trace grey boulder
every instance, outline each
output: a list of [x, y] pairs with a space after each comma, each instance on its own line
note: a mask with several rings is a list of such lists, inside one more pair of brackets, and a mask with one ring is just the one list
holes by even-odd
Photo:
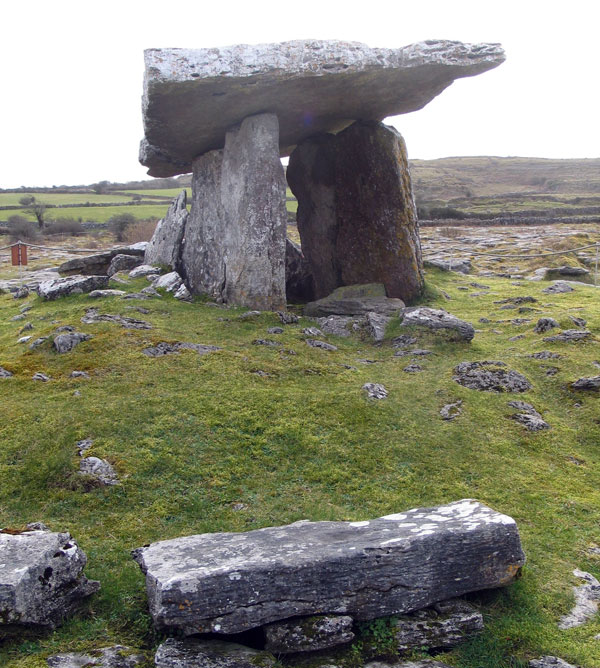
[[426, 307], [414, 307], [406, 310], [402, 319], [401, 326], [407, 326], [422, 327], [427, 329], [436, 330], [446, 330], [455, 331], [460, 339], [468, 342], [473, 339], [475, 332], [474, 327], [469, 323], [458, 318], [442, 309], [434, 309]]
[[83, 599], [98, 591], [100, 586], [98, 582], [88, 580], [82, 573], [86, 563], [86, 556], [69, 534], [36, 530], [16, 534], [0, 532], [0, 605], [2, 612], [0, 619], [0, 637], [24, 627], [50, 631], [61, 624], [64, 619], [72, 614]]
[[108, 287], [109, 277], [105, 275], [91, 275], [87, 276], [79, 275], [64, 278], [54, 279], [46, 281], [42, 281], [37, 287], [37, 291], [40, 297], [47, 300], [52, 300], [61, 297], [76, 294], [88, 293], [94, 290], [103, 289]]
[[297, 522], [291, 525], [261, 529], [244, 533], [203, 534], [158, 542], [134, 551], [133, 555], [145, 574], [150, 612], [157, 629], [175, 631], [188, 635], [207, 632], [234, 633], [291, 617], [316, 614], [347, 614], [358, 620], [367, 620], [388, 615], [410, 612], [464, 593], [510, 584], [525, 562], [515, 521], [476, 501], [467, 499], [436, 508], [419, 508], [369, 521], [353, 522]]
[[48, 657], [47, 662], [49, 668], [134, 668], [140, 664], [144, 663], [145, 659], [142, 655], [134, 654], [131, 648], [119, 645], [109, 647], [101, 648], [97, 650], [93, 650], [89, 653], [66, 653]]
[[149, 264], [142, 264], [133, 269], [129, 273], [129, 278], [136, 278], [145, 276], [156, 275], [160, 274], [161, 272], [160, 268]]
[[111, 486], [119, 484], [119, 480], [115, 471], [111, 464], [107, 461], [93, 456], [81, 458], [80, 465], [80, 474], [89, 476], [95, 480], [100, 486]]
[[600, 376], [593, 377], [584, 377], [580, 378], [576, 381], [571, 384], [571, 388], [578, 390], [596, 390], [600, 389]]
[[156, 289], [163, 289], [171, 293], [176, 293], [183, 283], [181, 276], [175, 271], [173, 271], [158, 277], [153, 281], [152, 286]]
[[523, 375], [514, 370], [506, 369], [506, 363], [499, 361], [483, 361], [479, 362], [463, 362], [456, 366], [454, 370], [456, 374], [453, 378], [457, 383], [471, 389], [482, 391], [507, 392], [524, 392], [531, 389], [531, 384]]
[[62, 333], [55, 337], [53, 344], [55, 350], [59, 353], [65, 353], [70, 351], [80, 343], [92, 339], [91, 335], [78, 332], [72, 332], [68, 333]]
[[258, 651], [242, 645], [217, 640], [187, 639], [169, 638], [158, 647], [154, 660], [156, 668], [274, 668], [276, 664], [275, 657], [266, 651]]
[[354, 633], [352, 632], [353, 620], [350, 616], [326, 616], [322, 615], [272, 623], [264, 627], [264, 632], [266, 641], [265, 646], [267, 650], [276, 654], [284, 654], [322, 650], [351, 642], [354, 638]]
[[120, 271], [129, 271], [142, 264], [143, 264], [143, 258], [135, 255], [117, 254], [112, 258], [106, 273], [110, 277], [119, 272]]

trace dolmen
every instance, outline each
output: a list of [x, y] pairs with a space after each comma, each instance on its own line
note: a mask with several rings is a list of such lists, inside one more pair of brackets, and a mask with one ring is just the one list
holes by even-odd
[[150, 612], [157, 631], [190, 638], [186, 640], [172, 640], [168, 652], [202, 652], [222, 651], [209, 643], [231, 640], [230, 636], [251, 630], [264, 634], [264, 648], [280, 654], [318, 650], [352, 641], [356, 623], [394, 615], [399, 652], [415, 646], [415, 642], [432, 647], [447, 647], [483, 629], [481, 614], [459, 597], [470, 592], [508, 585], [518, 576], [525, 560], [515, 520], [474, 500], [467, 499], [432, 508], [418, 508], [368, 521], [344, 522], [302, 522], [239, 533], [200, 534], [158, 542], [135, 550], [133, 554], [145, 575]]
[[[505, 60], [499, 44], [465, 44], [455, 41], [431, 40], [396, 49], [376, 49], [356, 42], [304, 40], [276, 44], [244, 45], [205, 49], [146, 49], [143, 109], [145, 136], [140, 145], [140, 160], [150, 175], [163, 177], [192, 172], [192, 199], [189, 215], [184, 198], [177, 199], [152, 242], [145, 262], [166, 261], [181, 275], [191, 294], [204, 294], [216, 300], [259, 310], [282, 310], [288, 297], [317, 301], [344, 285], [384, 283], [387, 297], [411, 302], [423, 292], [423, 269], [417, 217], [404, 142], [398, 131], [381, 123], [386, 117], [419, 110], [456, 80], [493, 69]], [[286, 241], [286, 178], [280, 159], [288, 155], [287, 181], [298, 201], [297, 221], [303, 254], [290, 262], [294, 250]], [[301, 295], [290, 292], [289, 268], [304, 264]]]

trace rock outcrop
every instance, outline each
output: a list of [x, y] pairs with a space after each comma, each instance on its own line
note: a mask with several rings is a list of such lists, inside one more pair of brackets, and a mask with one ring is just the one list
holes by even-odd
[[358, 121], [339, 134], [312, 137], [299, 144], [291, 155], [287, 171], [287, 179], [298, 200], [297, 224], [303, 251], [314, 277], [316, 297], [321, 298], [339, 286], [379, 282], [385, 285], [387, 296], [407, 301], [416, 298], [423, 290], [423, 271], [417, 219], [404, 140], [395, 129], [374, 121]]
[[191, 294], [206, 294], [215, 299], [260, 310], [284, 310], [286, 301], [285, 274], [287, 213], [285, 207], [285, 177], [279, 158], [278, 120], [274, 114], [262, 114], [245, 119], [240, 125], [226, 132], [225, 146], [222, 151], [212, 151], [193, 160], [193, 201], [186, 228], [180, 269]]
[[145, 574], [150, 611], [157, 629], [175, 631], [188, 635], [202, 632], [235, 633], [293, 616], [336, 613], [364, 620], [416, 610], [467, 592], [510, 584], [525, 562], [515, 521], [473, 500], [464, 500], [444, 506], [411, 510], [370, 521], [356, 522], [297, 522], [288, 526], [268, 528], [242, 533], [203, 534], [159, 542], [134, 551], [134, 557]]
[[277, 44], [243, 45], [204, 49], [149, 49], [145, 51], [145, 72], [143, 106], [145, 136], [140, 149], [140, 161], [149, 168], [151, 176], [168, 176], [190, 172], [193, 160], [198, 156], [223, 147], [226, 132], [247, 117], [268, 110], [279, 118], [281, 155], [287, 155], [292, 147], [307, 137], [324, 132], [337, 132], [349, 124], [348, 119], [368, 119], [381, 120], [389, 116], [411, 112], [422, 108], [456, 79], [475, 75], [496, 67], [504, 61], [504, 53], [499, 44], [465, 44], [453, 41], [431, 40], [395, 49], [376, 49], [356, 42], [299, 40]]
[[65, 618], [71, 615], [83, 599], [98, 591], [100, 583], [88, 580], [82, 573], [87, 557], [68, 533], [59, 533], [42, 530], [33, 530], [16, 533], [0, 532], [0, 637], [10, 632], [25, 628], [50, 630], [60, 625]]

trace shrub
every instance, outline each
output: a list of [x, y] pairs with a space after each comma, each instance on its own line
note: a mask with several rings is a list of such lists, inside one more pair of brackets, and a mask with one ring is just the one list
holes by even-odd
[[130, 226], [126, 229], [122, 239], [128, 243], [135, 243], [143, 241], [150, 241], [157, 225], [158, 220], [153, 218], [151, 219], [141, 220]]
[[113, 216], [109, 219], [108, 223], [110, 231], [114, 234], [117, 241], [121, 242], [125, 240], [125, 235], [127, 228], [136, 223], [136, 219], [132, 214], [126, 213], [121, 213]]
[[8, 218], [8, 227], [10, 236], [13, 241], [18, 241], [19, 239], [32, 241], [38, 237], [38, 229], [33, 222], [20, 215], [13, 215]]
[[72, 218], [62, 217], [54, 220], [46, 227], [45, 232], [50, 235], [58, 235], [60, 234], [68, 236], [81, 236], [86, 233], [81, 222]]

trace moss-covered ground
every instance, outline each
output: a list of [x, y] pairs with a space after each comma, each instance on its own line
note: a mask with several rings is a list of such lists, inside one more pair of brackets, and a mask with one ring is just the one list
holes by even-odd
[[[543, 284], [433, 272], [427, 273], [429, 302], [473, 323], [478, 331], [470, 344], [431, 334], [420, 335], [418, 345], [434, 353], [418, 360], [422, 373], [404, 373], [411, 357], [395, 357], [391, 339], [403, 332], [397, 321], [390, 324], [387, 339], [380, 347], [360, 338], [327, 338], [339, 348], [333, 352], [308, 347], [301, 332], [311, 321], [285, 326], [282, 335], [269, 335], [266, 328], [280, 324], [276, 314], [265, 313], [252, 320], [239, 319], [243, 309], [225, 309], [198, 302], [186, 304], [167, 296], [139, 302], [74, 296], [47, 303], [32, 295], [24, 302], [0, 294], [0, 365], [15, 375], [0, 381], [0, 526], [18, 528], [37, 520], [56, 530], [71, 532], [88, 556], [87, 576], [101, 581], [102, 588], [78, 614], [53, 633], [0, 642], [0, 665], [15, 668], [41, 668], [49, 654], [121, 643], [151, 652], [160, 639], [152, 632], [142, 576], [129, 550], [153, 541], [201, 532], [242, 531], [299, 520], [362, 520], [415, 507], [440, 504], [471, 496], [517, 519], [528, 561], [519, 580], [508, 588], [475, 596], [487, 624], [483, 636], [444, 656], [444, 661], [457, 668], [526, 666], [528, 659], [549, 653], [589, 668], [600, 665], [600, 618], [571, 631], [558, 631], [557, 620], [571, 608], [575, 567], [600, 577], [600, 557], [589, 550], [600, 544], [600, 414], [597, 394], [572, 391], [571, 381], [599, 373], [600, 292], [583, 284], [570, 294], [544, 295]], [[501, 360], [530, 379], [533, 389], [522, 395], [484, 393], [464, 388], [453, 381], [453, 369], [460, 361]], [[92, 488], [78, 474], [77, 440], [93, 438], [91, 454], [111, 461], [122, 482], [113, 488]], [[52, 352], [50, 341], [34, 350], [16, 342], [25, 323], [32, 322], [34, 337], [51, 335], [59, 325], [72, 325], [94, 337], [65, 355]], [[568, 316], [585, 318], [593, 337], [579, 344], [546, 343], [532, 330], [538, 317], [551, 316], [565, 328], [574, 327]], [[190, 351], [151, 360], [141, 350], [158, 341], [185, 341], [222, 346], [222, 350], [203, 357]], [[152, 330], [128, 330], [111, 323], [84, 325], [80, 319], [89, 306], [150, 321]], [[533, 404], [552, 428], [533, 434], [511, 419], [507, 402], [516, 398]], [[502, 310], [494, 301], [527, 294], [537, 298], [532, 311]], [[390, 393], [385, 401], [368, 400], [360, 389], [365, 382], [383, 383]], [[440, 407], [462, 398], [463, 415], [448, 423], [440, 418]], [[559, 360], [535, 360], [528, 355], [541, 349], [561, 353]], [[252, 343], [257, 338], [277, 339], [282, 345], [270, 348]], [[25, 303], [32, 307], [24, 320], [12, 321]], [[88, 371], [90, 379], [70, 378], [74, 369]], [[52, 377], [48, 383], [31, 380], [36, 371]], [[147, 284], [142, 278], [127, 287], [133, 292]], [[530, 323], [513, 325], [513, 318], [532, 318]], [[474, 280], [489, 286], [488, 291], [470, 285]], [[136, 312], [136, 305], [149, 309], [148, 315]]]

